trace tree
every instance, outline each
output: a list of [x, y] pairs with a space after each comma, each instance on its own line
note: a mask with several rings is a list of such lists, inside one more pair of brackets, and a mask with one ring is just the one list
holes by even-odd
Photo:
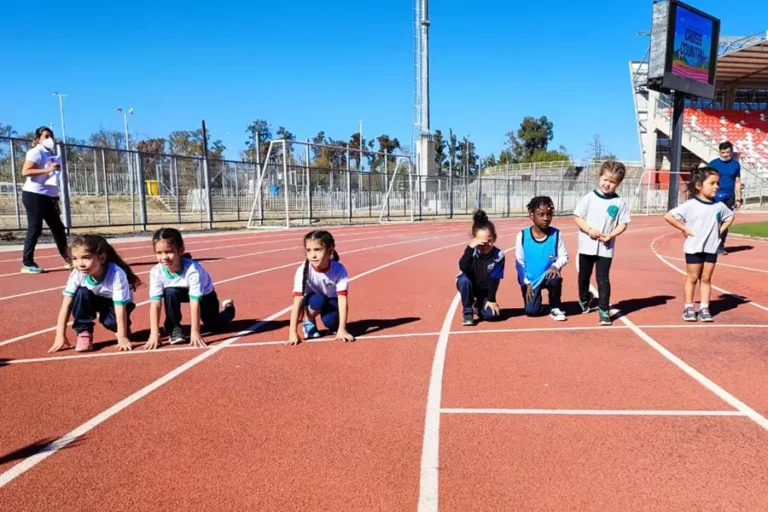
[[477, 173], [477, 164], [479, 159], [476, 150], [475, 144], [466, 137], [464, 137], [462, 141], [458, 146], [457, 151], [457, 158], [461, 173], [462, 175], [466, 169], [470, 176]]
[[17, 133], [13, 128], [12, 125], [0, 123], [0, 137], [12, 137], [18, 134]]
[[[280, 126], [276, 132], [277, 139], [283, 139], [287, 141], [286, 145], [289, 159], [292, 157], [293, 149], [293, 144], [290, 144], [296, 140], [295, 134], [289, 131], [284, 127]], [[278, 149], [276, 154], [281, 154], [282, 148]], [[275, 152], [275, 148], [273, 146], [273, 152]]]
[[486, 163], [487, 167], [494, 167], [497, 165], [497, 161], [495, 156], [492, 152], [486, 159]]
[[[170, 134], [168, 138], [169, 149], [172, 154], [176, 154], [184, 156], [194, 156], [198, 157], [203, 156], [202, 128], [192, 131], [175, 131]], [[212, 143], [210, 133], [207, 133], [209, 158], [219, 159], [223, 158], [223, 152], [227, 149], [221, 140], [216, 140]]]
[[125, 149], [125, 137], [123, 133], [119, 131], [105, 129], [103, 126], [98, 131], [91, 134], [89, 138], [90, 145], [101, 148], [116, 149]]
[[434, 136], [435, 152], [435, 164], [439, 175], [446, 168], [447, 164], [447, 153], [446, 155], [447, 144], [442, 134], [441, 130], [435, 130]]
[[568, 161], [572, 159], [564, 146], [560, 146], [558, 150], [544, 150], [540, 149], [535, 151], [530, 157], [526, 159], [525, 163], [551, 162], [556, 161]]
[[[388, 155], [388, 162], [393, 162], [395, 157], [391, 156], [401, 148], [401, 142], [396, 138], [392, 138], [387, 134], [382, 134], [375, 139], [378, 144], [377, 152], [382, 153], [386, 152]], [[377, 170], [381, 172], [387, 171], [383, 167], [384, 155], [379, 154], [375, 154], [370, 164], [371, 170]], [[374, 142], [372, 139], [369, 143], [369, 149], [374, 149]]]
[[543, 116], [538, 119], [528, 116], [523, 119], [517, 132], [509, 132], [506, 134], [507, 138], [507, 145], [512, 151], [517, 161], [522, 162], [529, 161], [533, 154], [537, 151], [546, 151], [553, 137], [553, 123]]
[[457, 156], [458, 152], [458, 139], [456, 135], [451, 132], [450, 133], [448, 145], [448, 154], [451, 167], [455, 176], [461, 175], [460, 169], [459, 169], [457, 164], [458, 162]]
[[251, 161], [256, 161], [256, 154], [255, 150], [256, 144], [255, 142], [257, 134], [258, 136], [260, 145], [261, 161], [265, 160], [268, 149], [268, 142], [273, 139], [271, 128], [266, 120], [257, 119], [246, 127], [246, 132], [249, 136], [248, 140], [245, 143], [247, 149], [243, 153], [243, 157]]
[[162, 138], [149, 138], [140, 141], [136, 143], [136, 149], [143, 153], [154, 155], [160, 155], [165, 153], [166, 139]]

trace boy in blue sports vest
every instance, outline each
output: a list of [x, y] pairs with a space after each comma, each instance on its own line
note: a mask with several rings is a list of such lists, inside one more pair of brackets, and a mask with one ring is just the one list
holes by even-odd
[[550, 317], [556, 321], [566, 321], [566, 316], [561, 309], [562, 279], [560, 272], [569, 260], [564, 241], [558, 229], [550, 226], [554, 211], [553, 201], [547, 196], [538, 196], [533, 198], [527, 206], [533, 225], [518, 233], [516, 241], [516, 264], [519, 282], [523, 296], [526, 316], [540, 316], [546, 312], [542, 302], [542, 290], [546, 289], [549, 295]]

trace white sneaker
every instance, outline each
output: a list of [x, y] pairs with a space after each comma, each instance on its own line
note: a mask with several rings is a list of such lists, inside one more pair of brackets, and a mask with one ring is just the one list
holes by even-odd
[[553, 320], [562, 322], [567, 320], [567, 318], [563, 311], [562, 311], [558, 308], [552, 308], [550, 312], [550, 316]]

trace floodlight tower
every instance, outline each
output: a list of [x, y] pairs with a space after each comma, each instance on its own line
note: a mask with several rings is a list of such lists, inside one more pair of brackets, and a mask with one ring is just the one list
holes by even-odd
[[[429, 29], [430, 23], [428, 17], [428, 0], [416, 0], [415, 8], [416, 54], [416, 126], [418, 133], [418, 139], [416, 151], [417, 155], [417, 173], [422, 176], [435, 176], [434, 142], [432, 138], [430, 126], [429, 70]], [[422, 189], [425, 189], [424, 182], [422, 180]]]

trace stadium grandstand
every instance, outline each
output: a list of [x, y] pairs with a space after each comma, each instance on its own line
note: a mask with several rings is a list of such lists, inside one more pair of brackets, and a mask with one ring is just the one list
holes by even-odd
[[[717, 158], [719, 144], [727, 140], [731, 142], [742, 167], [742, 181], [746, 200], [750, 204], [762, 204], [764, 195], [768, 195], [768, 32], [746, 37], [721, 37], [718, 52], [716, 76], [716, 97], [712, 100], [685, 100], [682, 169], [686, 170]], [[646, 88], [648, 64], [647, 56], [642, 60], [629, 63], [639, 141], [643, 165], [650, 181], [663, 190], [668, 180], [670, 165], [670, 138], [672, 130], [672, 99], [667, 95]]]

